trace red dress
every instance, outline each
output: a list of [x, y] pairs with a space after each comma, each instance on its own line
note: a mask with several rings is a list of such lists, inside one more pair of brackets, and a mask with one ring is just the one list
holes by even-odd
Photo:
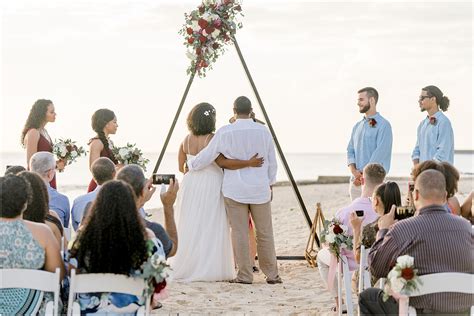
[[[52, 153], [52, 148], [53, 150], [52, 144], [48, 141], [49, 140], [45, 137], [40, 133], [40, 137], [37, 144], [37, 152], [39, 152], [43, 151]], [[56, 174], [53, 179], [50, 181], [50, 185], [52, 188], [56, 189]]]
[[[110, 159], [115, 163], [113, 164], [117, 164], [118, 162], [115, 157], [110, 148], [105, 148], [105, 144], [104, 147], [100, 153], [100, 157], [106, 157]], [[97, 186], [97, 183], [93, 180], [95, 179], [91, 179], [91, 180], [88, 187], [88, 192], [94, 191]], [[100, 139], [96, 137], [96, 138], [91, 139], [91, 141], [95, 139]]]

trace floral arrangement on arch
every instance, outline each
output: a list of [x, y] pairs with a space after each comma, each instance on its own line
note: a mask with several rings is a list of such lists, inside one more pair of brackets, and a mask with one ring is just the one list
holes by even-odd
[[65, 165], [69, 165], [73, 162], [75, 162], [78, 157], [85, 155], [86, 152], [82, 146], [77, 146], [75, 141], [73, 141], [70, 139], [60, 139], [55, 141], [53, 148], [52, 153], [60, 160], [64, 161]]
[[389, 297], [394, 295], [398, 296], [399, 294], [403, 295], [407, 295], [412, 293], [417, 290], [417, 285], [422, 283], [417, 274], [417, 271], [414, 267], [414, 258], [408, 255], [404, 255], [397, 258], [397, 263], [388, 274], [386, 282], [384, 288], [383, 300], [386, 301]]
[[128, 144], [123, 147], [115, 147], [117, 146], [112, 147], [112, 152], [119, 163], [125, 164], [126, 165], [131, 164], [135, 164], [141, 166], [146, 172], [146, 166], [149, 162], [149, 159], [144, 158], [141, 150], [137, 148], [135, 144], [126, 143]]
[[202, 4], [196, 9], [185, 15], [186, 22], [179, 32], [185, 38], [184, 45], [188, 48], [187, 57], [191, 60], [191, 64], [187, 70], [187, 75], [196, 72], [199, 77], [205, 77], [207, 70], [212, 69], [212, 65], [217, 59], [221, 55], [225, 52], [225, 45], [231, 43], [233, 37], [238, 29], [242, 28], [242, 23], [236, 21], [238, 16], [243, 16], [241, 6], [238, 0], [203, 0]]
[[338, 261], [341, 257], [341, 253], [342, 249], [352, 250], [353, 246], [353, 237], [347, 234], [348, 228], [347, 226], [342, 224], [337, 218], [333, 218], [331, 221], [325, 220], [324, 223], [324, 229], [321, 234], [321, 242], [328, 244], [330, 252], [335, 255]]

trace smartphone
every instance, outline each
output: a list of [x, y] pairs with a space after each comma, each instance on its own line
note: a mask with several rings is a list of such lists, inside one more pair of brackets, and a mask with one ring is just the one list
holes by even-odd
[[401, 220], [414, 216], [415, 212], [415, 208], [411, 206], [399, 206], [401, 207], [397, 207], [395, 214], [395, 219], [400, 220]]
[[358, 217], [363, 217], [364, 215], [364, 210], [356, 210], [355, 212]]
[[175, 178], [175, 175], [173, 174], [153, 174], [152, 179], [152, 183], [155, 184], [170, 184], [170, 179], [173, 179], [174, 182]]

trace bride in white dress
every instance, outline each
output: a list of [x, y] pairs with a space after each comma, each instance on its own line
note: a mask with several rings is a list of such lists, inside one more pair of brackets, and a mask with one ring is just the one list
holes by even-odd
[[260, 167], [264, 160], [255, 156], [248, 160], [235, 160], [227, 159], [221, 155], [214, 163], [201, 170], [187, 172], [185, 165], [187, 159], [198, 154], [211, 140], [215, 131], [216, 113], [214, 107], [207, 103], [200, 103], [193, 108], [187, 117], [187, 123], [190, 133], [184, 140], [180, 146], [178, 159], [180, 171], [185, 173], [178, 194], [176, 205], [176, 216], [178, 235], [178, 249], [175, 257], [169, 259], [172, 270], [172, 279], [185, 282], [198, 281], [218, 281], [231, 280], [235, 278], [235, 271], [232, 246], [230, 236], [230, 228], [221, 191], [223, 176], [222, 168], [237, 169], [248, 167]]

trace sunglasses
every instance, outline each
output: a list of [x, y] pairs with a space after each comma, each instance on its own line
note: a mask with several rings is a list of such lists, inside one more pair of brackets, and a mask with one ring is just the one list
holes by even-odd
[[431, 96], [420, 96], [419, 98], [419, 102], [423, 101], [425, 98], [431, 98]]

